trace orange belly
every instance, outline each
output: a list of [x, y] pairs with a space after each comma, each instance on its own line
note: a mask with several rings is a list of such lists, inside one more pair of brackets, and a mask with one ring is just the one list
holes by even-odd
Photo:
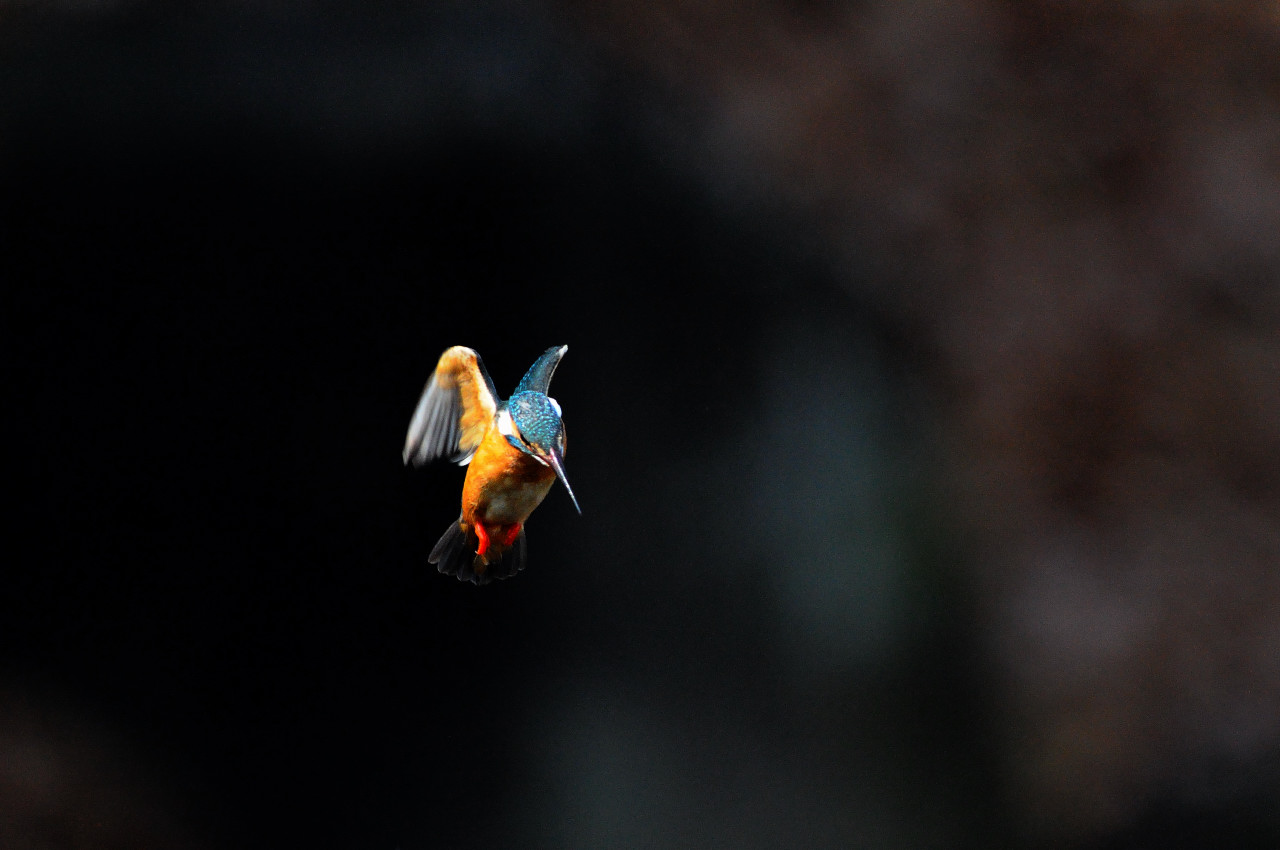
[[[462, 522], [464, 531], [471, 533], [477, 521], [482, 523], [493, 542], [486, 553], [486, 560], [491, 562], [500, 557], [518, 533], [520, 527], [545, 497], [555, 480], [554, 471], [509, 444], [496, 428], [491, 428], [479, 447], [468, 468], [462, 495]], [[511, 540], [503, 540], [509, 534]]]

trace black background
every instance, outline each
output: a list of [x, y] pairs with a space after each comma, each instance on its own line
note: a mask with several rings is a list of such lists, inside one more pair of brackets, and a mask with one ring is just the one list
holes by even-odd
[[[603, 835], [556, 780], [608, 755], [577, 751], [565, 724], [611, 724], [615, 691], [642, 706], [671, 739], [731, 736], [717, 714], [790, 754], [787, 778], [749, 777], [744, 794], [801, 795], [832, 727], [840, 746], [859, 748], [856, 717], [887, 711], [841, 691], [814, 740], [794, 718], [778, 617], [770, 610], [767, 555], [738, 544], [762, 514], [744, 507], [763, 468], [701, 472], [726, 456], [787, 455], [787, 444], [745, 443], [743, 424], [760, 420], [770, 360], [761, 339], [776, 327], [816, 328], [804, 374], [774, 376], [821, 392], [832, 351], [874, 376], [880, 418], [893, 417], [892, 345], [804, 251], [800, 228], [764, 210], [740, 211], [690, 184], [640, 141], [637, 118], [663, 97], [607, 73], [527, 20], [502, 25], [511, 10], [412, 12], [275, 28], [270, 16], [216, 14], [188, 19], [160, 9], [84, 22], [37, 22], [21, 45], [11, 39], [5, 208], [17, 456], [14, 484], [33, 545], [6, 572], [4, 657], [11, 676], [119, 727], [202, 833], [231, 846], [637, 846], [633, 841], [690, 839], [675, 813], [623, 798], [617, 804], [655, 823]], [[554, 382], [570, 434], [569, 473], [584, 509], [580, 519], [557, 489], [529, 524], [530, 569], [515, 580], [480, 589], [436, 575], [425, 556], [455, 513], [463, 472], [445, 464], [414, 475], [398, 457], [408, 416], [440, 350], [455, 343], [478, 348], [503, 394], [546, 346], [571, 346]], [[716, 741], [701, 767], [676, 763], [640, 773], [680, 798], [738, 764], [733, 741]], [[312, 90], [325, 73], [369, 98], [417, 98], [393, 126], [377, 126], [376, 103], [344, 107], [338, 93]], [[359, 81], [359, 57], [393, 54], [417, 67], [411, 80]], [[819, 810], [817, 827], [786, 817], [765, 840], [842, 835], [842, 815]], [[466, 64], [507, 61], [526, 65], [476, 94]], [[585, 689], [573, 718], [548, 694]], [[888, 703], [913, 702], [925, 685], [900, 684]], [[717, 844], [717, 825], [692, 828]]]

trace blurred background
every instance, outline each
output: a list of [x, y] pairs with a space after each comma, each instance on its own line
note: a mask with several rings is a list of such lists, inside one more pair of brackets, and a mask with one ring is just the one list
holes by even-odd
[[[1131, 848], [1280, 847], [1280, 8], [1273, 2], [680, 2], [162, 2], [0, 1], [0, 221], [14, 525], [0, 593], [0, 843], [5, 848]], [[570, 345], [554, 382], [570, 435], [568, 470], [584, 514], [557, 488], [530, 521], [528, 571], [481, 589], [438, 575], [425, 558], [458, 509], [462, 469], [401, 467], [403, 430], [440, 351], [456, 343], [478, 348], [504, 395], [545, 347]]]

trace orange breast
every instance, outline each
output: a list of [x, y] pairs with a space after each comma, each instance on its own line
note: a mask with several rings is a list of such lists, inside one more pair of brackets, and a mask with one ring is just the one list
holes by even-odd
[[523, 523], [544, 498], [555, 480], [554, 471], [509, 444], [496, 428], [490, 428], [469, 466], [463, 489], [462, 512], [464, 520], [470, 525], [478, 518], [487, 526]]

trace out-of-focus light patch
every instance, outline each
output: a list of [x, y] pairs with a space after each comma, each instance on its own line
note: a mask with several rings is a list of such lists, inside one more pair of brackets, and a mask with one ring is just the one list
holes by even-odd
[[521, 801], [518, 834], [538, 837], [537, 845], [562, 848], [665, 847], [706, 848], [871, 848], [947, 846], [934, 826], [917, 812], [906, 810], [877, 760], [852, 759], [821, 736], [799, 735], [787, 725], [761, 725], [730, 702], [706, 702], [705, 697], [639, 687], [627, 680], [578, 679], [551, 690], [526, 739], [537, 742], [528, 787], [540, 789]]
[[1010, 646], [1019, 647], [1024, 656], [1020, 669], [1035, 670], [1043, 682], [1066, 688], [1095, 679], [1106, 666], [1113, 665], [1135, 651], [1135, 645], [1147, 639], [1159, 614], [1151, 588], [1142, 586], [1141, 582], [1107, 569], [1100, 542], [1091, 538], [1081, 529], [1073, 533], [1045, 534], [1036, 550], [1016, 556], [1029, 566], [1011, 591], [1011, 607], [1015, 612], [1016, 632], [1010, 636]]
[[189, 802], [173, 789], [171, 779], [147, 751], [98, 718], [96, 709], [79, 697], [51, 693], [5, 674], [0, 676], [0, 847], [34, 850], [69, 847], [126, 847], [148, 850], [161, 847], [188, 850], [206, 850], [214, 844], [196, 835], [183, 819]]
[[796, 668], [837, 680], [855, 668], [885, 659], [901, 638], [907, 602], [901, 572], [902, 558], [893, 520], [894, 465], [885, 430], [887, 395], [871, 352], [846, 325], [820, 315], [810, 315], [781, 327], [768, 347], [757, 432], [745, 441], [753, 446], [750, 503], [753, 546], [766, 553]]

